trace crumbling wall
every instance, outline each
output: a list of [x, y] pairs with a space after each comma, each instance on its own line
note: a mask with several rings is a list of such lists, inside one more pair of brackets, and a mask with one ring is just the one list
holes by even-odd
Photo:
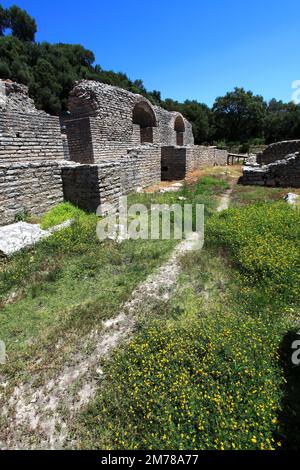
[[157, 118], [158, 125], [159, 141], [162, 146], [177, 146], [176, 136], [175, 123], [177, 117], [179, 116], [182, 118], [184, 125], [183, 137], [182, 146], [187, 146], [194, 145], [194, 139], [193, 135], [192, 126], [180, 113], [174, 112], [170, 112], [156, 105], [154, 108]]
[[24, 85], [9, 81], [0, 80], [0, 161], [7, 162], [30, 161], [60, 160], [64, 158], [64, 152], [59, 119], [35, 108], [33, 100], [29, 98], [28, 92], [28, 88]]
[[296, 152], [300, 152], [300, 140], [292, 140], [288, 141], [285, 141], [274, 143], [268, 146], [262, 153], [258, 154], [257, 159], [257, 163], [261, 165], [265, 165], [285, 158]]
[[[147, 124], [143, 120], [143, 114], [149, 117], [152, 129], [151, 136], [154, 144], [158, 142], [157, 125], [153, 108], [150, 102], [145, 98], [122, 89], [94, 81], [83, 80], [77, 83], [70, 94], [69, 107], [71, 114], [71, 119], [66, 124], [68, 138], [71, 143], [70, 148], [71, 160], [87, 163], [86, 153], [82, 152], [82, 160], [80, 160], [80, 149], [84, 142], [93, 151], [93, 161], [90, 157], [91, 153], [90, 149], [87, 152], [91, 161], [98, 163], [104, 160], [118, 158], [124, 154], [129, 147], [141, 145], [143, 133], [140, 126], [147, 128]], [[140, 125], [134, 121], [134, 111], [139, 104], [142, 110], [140, 114]], [[80, 135], [79, 129], [82, 123], [90, 131]], [[148, 128], [148, 136], [151, 133]]]
[[228, 152], [225, 150], [220, 150], [214, 147], [202, 146], [196, 145], [191, 148], [187, 150], [187, 172], [193, 171], [203, 166], [218, 166], [227, 165], [227, 160]]
[[63, 190], [60, 163], [47, 161], [48, 162], [5, 163], [0, 162], [0, 225], [4, 225], [9, 223], [13, 223], [18, 215], [29, 213], [35, 215], [41, 215], [59, 203], [63, 201]]
[[120, 196], [134, 191], [139, 187], [147, 186], [160, 181], [160, 148], [154, 145], [151, 145], [129, 150], [121, 159], [104, 162], [100, 164], [91, 164], [85, 165], [81, 164], [71, 163], [62, 167], [62, 174], [64, 197], [68, 201], [85, 210], [91, 212], [96, 211], [99, 206], [101, 206], [101, 212], [106, 213], [107, 203], [116, 208]]
[[243, 170], [243, 176], [240, 178], [239, 183], [245, 185], [252, 185], [276, 187], [300, 187], [300, 153], [296, 153], [285, 157], [287, 158], [259, 167], [260, 166], [245, 166]]
[[121, 175], [121, 185], [123, 193], [126, 194], [135, 190], [140, 187], [146, 187], [161, 181], [161, 155], [160, 146], [152, 144], [147, 146], [142, 146], [138, 148], [129, 149], [127, 155], [122, 156], [119, 160]]

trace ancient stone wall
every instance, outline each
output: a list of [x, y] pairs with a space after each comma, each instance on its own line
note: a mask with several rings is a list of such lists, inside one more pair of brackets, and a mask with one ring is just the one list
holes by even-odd
[[218, 165], [222, 166], [227, 164], [227, 160], [228, 152], [225, 150], [221, 150], [214, 148], [216, 147], [211, 147], [195, 145], [187, 151], [187, 172], [193, 171], [203, 166], [209, 166]]
[[243, 175], [240, 179], [239, 183], [245, 185], [252, 185], [276, 187], [300, 187], [300, 154], [297, 153], [292, 155], [286, 156], [286, 158], [260, 167], [258, 166], [245, 166], [243, 170]]
[[167, 180], [169, 181], [179, 179], [184, 179], [187, 173], [194, 171], [204, 166], [221, 165], [227, 165], [227, 151], [219, 150], [214, 147], [199, 146], [195, 145], [194, 146], [184, 147], [162, 147], [161, 151], [162, 163], [161, 162], [162, 170], [162, 180]]
[[7, 162], [30, 161], [60, 160], [64, 158], [64, 152], [59, 119], [35, 108], [33, 100], [29, 98], [27, 87], [23, 85], [9, 81], [0, 80], [0, 161]]
[[129, 149], [127, 155], [123, 156], [119, 159], [121, 175], [121, 185], [123, 193], [126, 194], [140, 187], [145, 187], [161, 181], [161, 150], [159, 146], [154, 144], [150, 144], [148, 145], [144, 145], [138, 148], [133, 149]]
[[101, 204], [101, 211], [105, 214], [108, 203], [115, 207], [120, 196], [130, 193], [140, 187], [148, 186], [159, 181], [160, 181], [160, 147], [153, 145], [145, 146], [136, 149], [132, 149], [120, 159], [104, 162], [100, 164], [91, 164], [87, 165], [71, 163], [62, 167], [62, 175], [64, 194], [64, 198], [72, 203], [89, 212], [96, 211]]
[[[154, 108], [157, 119], [158, 125], [159, 141], [161, 145], [166, 146], [174, 146], [178, 145], [185, 146], [194, 145], [194, 139], [193, 135], [192, 126], [180, 113], [174, 112], [170, 112], [160, 107], [156, 106]], [[176, 122], [179, 118], [182, 122], [182, 128], [178, 131], [183, 134], [182, 137], [182, 142], [177, 142]]]
[[[176, 145], [180, 140], [180, 145], [193, 145], [194, 141], [191, 124], [178, 113], [171, 113], [159, 107], [153, 107], [147, 99], [140, 95], [134, 94], [122, 89], [97, 82], [85, 80], [77, 83], [70, 95], [69, 106], [71, 114], [71, 119], [65, 122], [68, 136], [71, 159], [78, 162], [86, 163], [90, 162], [100, 163], [104, 160], [111, 159], [117, 159], [126, 154], [128, 148], [150, 143], [161, 145]], [[81, 124], [84, 130], [80, 130]], [[179, 120], [183, 121], [181, 126]], [[86, 150], [83, 148], [86, 143]]]
[[119, 163], [115, 162], [110, 163], [82, 165], [83, 164], [75, 164], [62, 167], [62, 174], [64, 199], [88, 212], [95, 212], [100, 205], [101, 207], [97, 215], [105, 214], [109, 204], [115, 207], [121, 194], [120, 167]]
[[60, 163], [48, 161], [47, 162], [5, 163], [0, 162], [0, 225], [2, 225], [14, 222], [17, 216], [26, 213], [40, 215], [52, 208], [54, 206], [63, 201], [63, 190]]
[[185, 178], [187, 171], [187, 149], [184, 147], [162, 147], [161, 152], [161, 177], [162, 181], [166, 181], [181, 180]]
[[257, 163], [261, 165], [265, 165], [285, 158], [290, 155], [296, 152], [300, 152], [300, 140], [292, 140], [290, 141], [284, 141], [275, 143], [268, 146], [262, 153], [258, 154], [257, 159]]
[[60, 160], [64, 159], [64, 153], [62, 137], [58, 118], [44, 114], [35, 113], [0, 112], [0, 161], [5, 162], [31, 161]]

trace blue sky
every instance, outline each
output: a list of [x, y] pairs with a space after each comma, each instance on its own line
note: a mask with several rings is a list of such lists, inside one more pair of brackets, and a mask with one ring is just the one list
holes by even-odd
[[80, 43], [94, 52], [98, 63], [105, 69], [126, 72], [131, 79], [142, 78], [147, 89], [160, 90], [163, 98], [170, 97], [177, 100], [196, 99], [211, 105], [216, 97], [224, 94], [236, 86], [240, 86], [262, 95], [267, 99], [274, 97], [290, 102], [292, 93], [291, 84], [294, 80], [300, 80], [299, 40], [300, 4], [299, 0], [149, 0], [88, 0], [84, 1], [58, 0], [45, 1], [37, 0], [0, 1], [4, 7], [16, 4], [25, 9], [36, 19], [38, 26], [37, 41]]

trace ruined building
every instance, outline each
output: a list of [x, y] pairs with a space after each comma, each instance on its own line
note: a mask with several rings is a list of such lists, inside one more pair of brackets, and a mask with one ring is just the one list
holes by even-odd
[[105, 213], [107, 204], [116, 204], [119, 196], [163, 180], [185, 179], [186, 173], [205, 165], [226, 164], [227, 154], [214, 148], [194, 145], [192, 126], [180, 113], [167, 111], [150, 103], [146, 98], [119, 88], [92, 81], [82, 81], [75, 84], [69, 98], [69, 117], [65, 120], [62, 132], [60, 119], [35, 108], [33, 101], [29, 98], [27, 89], [24, 85], [0, 80], [0, 224], [12, 223], [20, 214], [29, 213], [39, 215], [63, 200], [67, 200], [86, 210], [94, 211], [100, 206], [100, 213]]
[[246, 185], [253, 185], [275, 187], [300, 187], [300, 140], [293, 140], [291, 141], [285, 141], [272, 144], [266, 148], [263, 152], [257, 155], [256, 161], [248, 165], [243, 168], [243, 175], [238, 183]]

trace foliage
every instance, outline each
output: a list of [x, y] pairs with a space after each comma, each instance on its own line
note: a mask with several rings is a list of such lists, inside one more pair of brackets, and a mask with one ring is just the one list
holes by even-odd
[[78, 219], [86, 217], [86, 213], [82, 210], [74, 206], [70, 202], [65, 202], [56, 206], [44, 215], [41, 220], [40, 224], [43, 229], [47, 229], [54, 226], [59, 224], [67, 220], [73, 219], [78, 220]]
[[235, 88], [234, 92], [229, 92], [223, 97], [216, 98], [213, 108], [214, 124], [216, 131], [214, 136], [218, 139], [223, 139], [231, 141], [247, 142], [252, 136], [260, 137], [259, 133], [262, 132], [264, 122], [265, 110], [266, 104], [261, 96], [254, 96], [252, 92], [247, 92], [241, 88]]
[[300, 272], [300, 252], [299, 248], [300, 230], [300, 211], [281, 202], [270, 204], [255, 204], [237, 209], [231, 209], [215, 217], [208, 222], [206, 230], [211, 243], [224, 247], [229, 253], [233, 261], [238, 267], [247, 282], [252, 285], [261, 284], [263, 288], [273, 296], [278, 295], [290, 301], [295, 301], [299, 298]]
[[[199, 318], [190, 316], [188, 321], [155, 321], [131, 342], [126, 351], [117, 354], [112, 364], [107, 367], [108, 378], [105, 391], [99, 394], [97, 404], [90, 407], [84, 418], [88, 433], [81, 445], [85, 447], [100, 448], [104, 445], [117, 449], [255, 449], [270, 449], [277, 446], [272, 436], [276, 422], [276, 412], [279, 400], [278, 385], [279, 378], [276, 368], [271, 367], [272, 361], [277, 358], [273, 335], [267, 335], [267, 326], [253, 318], [243, 319], [229, 312], [225, 315], [216, 312], [215, 317], [205, 317], [205, 322]], [[110, 437], [109, 442], [104, 441], [108, 433]]]
[[[289, 268], [289, 262], [299, 277], [299, 255], [295, 251], [299, 238], [299, 213], [279, 203], [250, 205], [240, 210], [232, 209], [209, 219], [206, 229], [207, 248], [202, 252], [186, 255], [182, 263], [183, 270], [180, 287], [171, 300], [155, 307], [152, 317], [142, 320], [138, 335], [106, 365], [103, 385], [95, 400], [81, 416], [81, 421], [73, 431], [79, 436], [79, 448], [138, 449], [253, 449], [261, 450], [297, 447], [299, 440], [299, 402], [298, 397], [299, 381], [294, 372], [293, 384], [289, 383], [291, 372], [286, 372], [292, 338], [289, 339], [284, 363], [281, 351], [282, 345], [293, 331], [294, 339], [298, 321], [294, 301], [299, 305], [299, 284]], [[237, 268], [230, 266], [223, 254], [218, 254], [218, 249], [225, 249]], [[297, 388], [290, 391], [297, 381]]]

